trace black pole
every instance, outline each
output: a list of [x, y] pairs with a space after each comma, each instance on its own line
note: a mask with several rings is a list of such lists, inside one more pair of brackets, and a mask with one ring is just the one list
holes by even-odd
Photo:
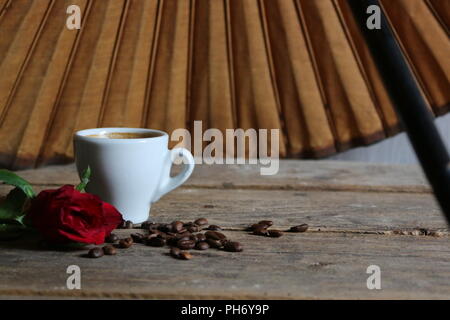
[[378, 0], [348, 0], [354, 16], [363, 34], [383, 80], [385, 86], [395, 106], [397, 113], [405, 128], [414, 149], [424, 171], [433, 189], [435, 195], [449, 224], [450, 222], [450, 176], [448, 167], [450, 159], [447, 150], [439, 133], [434, 124], [434, 118], [428, 107], [418, 87], [414, 77], [404, 57], [384, 14], [381, 9], [381, 29], [369, 29], [366, 24], [369, 15], [366, 11], [369, 6], [375, 5], [381, 8]]

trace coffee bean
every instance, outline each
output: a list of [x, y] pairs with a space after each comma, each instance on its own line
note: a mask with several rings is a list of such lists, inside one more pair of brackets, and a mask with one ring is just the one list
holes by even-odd
[[157, 235], [162, 233], [162, 232], [156, 229], [149, 229], [149, 234], [153, 234]]
[[268, 230], [268, 236], [271, 237], [280, 237], [284, 234], [279, 230]]
[[180, 236], [176, 237], [177, 241], [177, 242], [181, 240], [192, 240], [191, 237], [191, 235], [186, 235], [184, 236]]
[[189, 252], [183, 251], [181, 253], [180, 251], [179, 258], [180, 259], [185, 260], [189, 260], [193, 257], [192, 256]]
[[173, 229], [171, 224], [161, 224], [160, 226], [159, 224], [158, 230], [164, 232], [173, 232]]
[[207, 231], [205, 234], [206, 238], [208, 239], [221, 240], [226, 239], [226, 236], [223, 234], [219, 232], [215, 231]]
[[198, 219], [197, 219], [193, 222], [198, 226], [203, 226], [208, 224], [208, 220], [205, 218], [200, 218]]
[[223, 229], [220, 226], [216, 225], [210, 225], [206, 228], [205, 229], [207, 230], [216, 231], [220, 231]]
[[103, 256], [104, 254], [103, 250], [101, 248], [97, 247], [90, 249], [88, 253], [88, 257], [93, 258], [99, 258]]
[[200, 230], [198, 226], [194, 225], [190, 226], [187, 228], [187, 232], [188, 231], [193, 233], [194, 232], [199, 232]]
[[201, 242], [196, 243], [195, 248], [195, 249], [200, 250], [205, 250], [209, 249], [210, 245], [206, 242], [203, 241]]
[[273, 221], [267, 220], [263, 220], [261, 221], [260, 221], [256, 224], [262, 225], [268, 227], [272, 226], [273, 225]]
[[194, 248], [195, 246], [195, 241], [189, 240], [179, 240], [177, 243], [177, 247], [180, 249], [184, 250], [188, 250]]
[[105, 255], [115, 255], [116, 253], [116, 248], [113, 246], [111, 245], [107, 245], [103, 247], [103, 251]]
[[300, 233], [298, 232], [303, 232], [307, 231], [308, 227], [309, 227], [308, 224], [302, 224], [300, 225], [299, 225], [291, 227], [289, 231], [291, 232], [295, 232]]
[[175, 221], [171, 223], [173, 232], [179, 233], [183, 228], [183, 222], [179, 221]]
[[178, 241], [180, 240], [176, 237], [169, 237], [166, 239], [166, 243], [170, 246], [176, 246]]
[[155, 234], [149, 234], [144, 237], [143, 242], [144, 243], [152, 238], [154, 238], [158, 237], [159, 234], [153, 233]]
[[187, 237], [188, 238], [193, 234], [187, 231], [182, 233], [177, 234], [177, 237], [180, 239]]
[[243, 251], [243, 249], [242, 245], [238, 242], [233, 241], [229, 241], [224, 244], [224, 249], [225, 251], [234, 252], [239, 252]]
[[150, 221], [146, 221], [142, 223], [141, 223], [140, 227], [141, 229], [145, 229], [149, 230], [148, 229], [152, 223]]
[[150, 231], [156, 231], [160, 228], [160, 224], [158, 223], [153, 223], [149, 224], [149, 225], [147, 229]]
[[125, 229], [132, 229], [134, 227], [133, 223], [129, 220], [128, 219], [125, 223]]
[[214, 205], [207, 204], [202, 207], [206, 208], [214, 208]]
[[146, 241], [146, 245], [156, 247], [162, 247], [166, 244], [166, 240], [162, 238], [158, 237], [154, 237]]
[[112, 233], [110, 235], [105, 238], [105, 242], [108, 243], [113, 243], [119, 240], [119, 237], [116, 235]]
[[220, 240], [210, 239], [206, 239], [206, 241], [212, 249], [213, 248], [221, 248], [223, 245], [221, 241]]
[[264, 236], [268, 235], [268, 231], [266, 227], [263, 225], [258, 225], [254, 227], [253, 232], [254, 235], [259, 235]]
[[200, 234], [196, 234], [196, 237], [198, 242], [204, 241], [206, 240], [206, 236], [202, 233], [198, 233]]
[[121, 248], [127, 248], [131, 247], [133, 243], [133, 239], [130, 237], [127, 238], [119, 240], [118, 247]]
[[140, 233], [135, 233], [130, 235], [134, 242], [137, 243], [142, 243], [144, 239], [144, 235]]
[[176, 247], [172, 247], [170, 250], [170, 255], [175, 258], [179, 258], [181, 251], [180, 249]]
[[165, 233], [161, 232], [157, 234], [157, 238], [165, 239], [169, 236]]

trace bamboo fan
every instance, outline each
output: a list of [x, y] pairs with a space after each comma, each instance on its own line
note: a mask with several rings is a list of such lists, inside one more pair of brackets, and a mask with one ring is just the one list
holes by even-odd
[[[193, 120], [203, 120], [203, 128], [281, 129], [281, 155], [293, 157], [322, 157], [356, 146], [369, 144], [397, 133], [401, 128], [373, 61], [345, 0], [61, 0], [0, 0], [0, 166], [19, 168], [70, 161], [73, 154], [71, 141], [73, 132], [83, 128], [113, 126], [150, 127], [172, 132], [176, 128], [192, 128]], [[450, 0], [382, 0], [383, 9], [391, 23], [409, 64], [433, 113], [440, 116], [448, 111], [450, 99], [450, 45], [449, 40]], [[82, 9], [82, 27], [79, 31], [66, 29], [66, 8], [74, 3]]]

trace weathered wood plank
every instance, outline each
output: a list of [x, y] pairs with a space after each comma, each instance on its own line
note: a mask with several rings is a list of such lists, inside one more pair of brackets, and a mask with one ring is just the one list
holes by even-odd
[[[275, 175], [265, 176], [260, 175], [260, 165], [197, 165], [191, 178], [185, 183], [184, 187], [219, 188], [275, 189], [314, 190], [336, 190], [390, 192], [412, 192], [417, 193], [430, 192], [429, 186], [418, 166], [404, 165], [389, 165], [331, 161], [314, 161], [280, 160], [279, 172]], [[51, 166], [33, 170], [19, 171], [20, 175], [35, 184], [59, 185], [68, 183], [73, 184], [79, 181], [73, 165]]]
[[[240, 230], [250, 223], [254, 223], [264, 219], [273, 220], [278, 227], [285, 228], [302, 223], [308, 223], [315, 230], [334, 232], [367, 232], [384, 233], [396, 230], [411, 230], [418, 227], [433, 230], [447, 230], [447, 225], [432, 195], [428, 194], [358, 192], [347, 192], [280, 190], [213, 189], [189, 188], [179, 188], [165, 196], [152, 206], [151, 217], [160, 222], [169, 222], [175, 220], [189, 221], [203, 216], [228, 229]], [[10, 188], [5, 186], [0, 186], [0, 196], [5, 195]], [[53, 186], [37, 186], [36, 191], [49, 188], [56, 188]], [[213, 208], [205, 207], [212, 204]]]
[[[397, 236], [312, 233], [288, 234], [276, 239], [249, 235], [244, 232], [231, 231], [225, 232], [230, 238], [243, 242], [244, 253], [230, 253], [211, 249], [205, 252], [193, 251], [194, 257], [191, 261], [179, 261], [167, 256], [168, 248], [154, 248], [138, 245], [126, 250], [121, 250], [117, 256], [107, 256], [100, 259], [88, 259], [79, 256], [86, 251], [56, 251], [40, 250], [35, 243], [25, 244], [0, 243], [0, 296], [34, 296], [116, 298], [228, 298], [232, 299], [247, 298], [268, 299], [365, 298], [450, 298], [450, 249], [448, 238]], [[374, 264], [381, 268], [381, 290], [368, 290], [366, 286], [366, 268]], [[75, 264], [81, 267], [81, 290], [70, 290], [66, 289], [67, 267]], [[121, 234], [129, 234], [132, 230], [121, 230]]]

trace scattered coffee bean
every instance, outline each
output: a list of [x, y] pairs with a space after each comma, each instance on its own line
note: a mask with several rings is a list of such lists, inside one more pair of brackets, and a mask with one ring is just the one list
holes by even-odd
[[205, 234], [206, 238], [208, 239], [221, 240], [226, 239], [226, 236], [223, 234], [217, 231], [207, 231]]
[[273, 221], [267, 220], [264, 220], [260, 221], [256, 224], [266, 226], [266, 228], [271, 226], [273, 225]]
[[145, 236], [143, 234], [139, 233], [135, 233], [130, 235], [134, 242], [137, 243], [143, 243], [144, 239]]
[[206, 242], [203, 241], [201, 242], [196, 243], [195, 248], [195, 249], [200, 250], [205, 250], [209, 249], [210, 245]]
[[189, 237], [193, 234], [187, 231], [182, 233], [177, 234], [177, 237], [180, 239], [186, 237], [190, 238]]
[[183, 228], [183, 222], [179, 221], [175, 221], [171, 223], [173, 232], [180, 233]]
[[181, 251], [180, 249], [176, 247], [172, 247], [170, 250], [170, 255], [175, 258], [179, 258]]
[[290, 232], [303, 232], [307, 231], [308, 227], [309, 227], [308, 224], [302, 224], [300, 225], [294, 226], [289, 229]]
[[208, 204], [207, 204], [202, 207], [206, 208], [214, 208], [214, 205]]
[[152, 223], [150, 221], [146, 221], [142, 223], [141, 223], [140, 227], [141, 229], [145, 229], [149, 230], [148, 229]]
[[189, 260], [193, 257], [192, 256], [189, 252], [185, 251], [181, 251], [183, 252], [180, 252], [179, 257], [179, 259], [185, 260]]
[[225, 251], [234, 252], [239, 252], [243, 251], [243, 249], [242, 245], [238, 242], [233, 241], [229, 241], [224, 244], [224, 249]]
[[169, 237], [167, 238], [166, 239], [166, 243], [170, 246], [174, 246], [174, 247], [178, 244], [176, 243], [180, 240], [176, 237]]
[[146, 241], [146, 245], [156, 247], [162, 247], [166, 244], [166, 240], [162, 238], [158, 237], [154, 237]]
[[103, 251], [105, 255], [115, 255], [116, 253], [116, 248], [112, 245], [107, 245], [103, 247]]
[[125, 223], [125, 229], [132, 229], [134, 227], [133, 223], [129, 220], [128, 219]]
[[88, 253], [88, 257], [93, 258], [99, 258], [103, 256], [104, 254], [103, 250], [101, 248], [97, 247], [90, 249]]
[[263, 225], [258, 225], [254, 227], [253, 232], [254, 235], [266, 236], [268, 235], [268, 231], [266, 227]]
[[223, 229], [220, 226], [216, 225], [210, 225], [206, 228], [205, 229], [207, 230], [216, 231], [220, 231]]
[[195, 232], [199, 232], [200, 230], [198, 226], [194, 225], [190, 226], [187, 228], [187, 231], [194, 233]]
[[114, 243], [119, 240], [119, 237], [116, 235], [112, 233], [110, 235], [105, 238], [105, 242], [108, 243]]
[[204, 241], [206, 240], [206, 236], [202, 233], [198, 233], [200, 234], [196, 234], [196, 237], [198, 242]]
[[213, 248], [221, 248], [223, 245], [221, 241], [220, 240], [210, 239], [206, 239], [206, 241], [212, 249]]
[[158, 230], [164, 232], [173, 232], [172, 225], [170, 224], [161, 224], [160, 226], [159, 224]]
[[156, 237], [158, 238], [165, 239], [168, 237], [170, 237], [165, 233], [161, 233], [163, 232], [159, 233], [158, 233]]
[[177, 243], [177, 247], [182, 250], [188, 250], [194, 248], [196, 243], [194, 242], [196, 241], [188, 240], [179, 240]]
[[149, 225], [147, 229], [150, 231], [157, 231], [159, 229], [160, 225], [159, 223], [153, 223], [149, 224]]
[[133, 239], [130, 237], [127, 238], [119, 240], [118, 247], [121, 248], [127, 248], [131, 247], [133, 243]]
[[280, 237], [284, 234], [279, 230], [268, 230], [268, 235], [269, 237], [273, 237], [278, 238], [276, 237]]
[[198, 219], [197, 219], [193, 222], [198, 226], [203, 226], [208, 224], [208, 220], [205, 218], [200, 218]]
[[182, 234], [190, 231], [187, 230], [187, 229], [183, 227], [183, 228], [178, 232]]
[[250, 224], [252, 225], [248, 225], [244, 230], [245, 231], [253, 231], [256, 227], [260, 227], [259, 226], [258, 224]]

